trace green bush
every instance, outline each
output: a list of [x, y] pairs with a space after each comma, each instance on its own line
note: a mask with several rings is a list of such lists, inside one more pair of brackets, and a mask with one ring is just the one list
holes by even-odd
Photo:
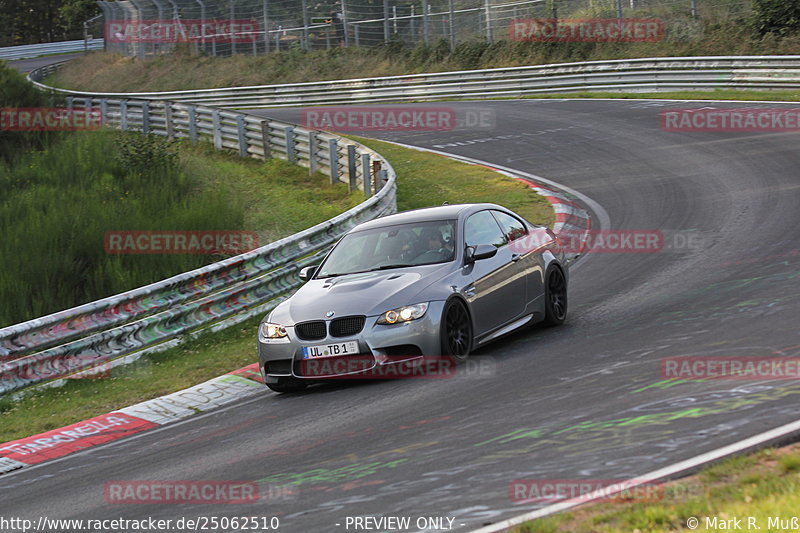
[[800, 29], [800, 2], [783, 0], [754, 0], [753, 5], [753, 16], [756, 29], [762, 36], [771, 33], [775, 33], [779, 35], [785, 35], [797, 33]]
[[[60, 104], [61, 100], [37, 90], [24, 76], [0, 61], [0, 108], [21, 108], [44, 107]], [[51, 132], [24, 132], [10, 131], [0, 127], [0, 159], [5, 162], [11, 162], [22, 152], [32, 149], [39, 149], [58, 134]]]

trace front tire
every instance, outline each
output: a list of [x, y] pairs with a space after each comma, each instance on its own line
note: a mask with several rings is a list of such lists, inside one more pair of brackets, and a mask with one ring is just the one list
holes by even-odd
[[471, 320], [464, 303], [459, 299], [455, 298], [448, 301], [445, 307], [442, 315], [441, 334], [441, 343], [442, 355], [451, 356], [460, 361], [467, 359], [472, 348], [473, 332]]
[[545, 317], [543, 322], [547, 326], [557, 326], [565, 323], [567, 312], [567, 285], [565, 277], [561, 269], [555, 266], [548, 275], [545, 285]]

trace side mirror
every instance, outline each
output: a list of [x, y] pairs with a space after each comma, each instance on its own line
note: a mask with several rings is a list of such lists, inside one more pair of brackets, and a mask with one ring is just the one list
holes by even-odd
[[301, 269], [298, 275], [300, 279], [304, 281], [308, 281], [315, 273], [319, 265], [314, 265], [312, 266], [308, 266]]
[[492, 245], [481, 244], [481, 245], [467, 247], [465, 257], [465, 259], [468, 264], [479, 260], [490, 258], [495, 256], [497, 252], [497, 248]]

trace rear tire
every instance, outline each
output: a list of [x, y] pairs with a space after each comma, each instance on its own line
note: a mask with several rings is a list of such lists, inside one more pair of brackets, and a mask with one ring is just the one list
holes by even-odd
[[290, 393], [299, 392], [303, 390], [307, 387], [307, 383], [294, 378], [278, 378], [278, 383], [266, 383], [267, 386], [273, 391], [280, 393]]
[[553, 267], [549, 273], [545, 285], [545, 317], [543, 323], [547, 326], [557, 326], [565, 323], [567, 312], [567, 284], [562, 270], [557, 267]]
[[446, 303], [442, 316], [441, 331], [441, 343], [442, 355], [454, 357], [457, 361], [462, 361], [467, 359], [472, 348], [473, 332], [471, 320], [464, 303], [460, 299], [454, 298]]

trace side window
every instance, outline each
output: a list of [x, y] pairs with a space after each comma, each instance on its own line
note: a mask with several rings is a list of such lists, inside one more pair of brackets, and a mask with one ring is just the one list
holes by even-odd
[[502, 230], [492, 215], [489, 211], [481, 211], [472, 215], [466, 220], [465, 227], [465, 241], [467, 246], [474, 246], [482, 244], [491, 244], [498, 248], [504, 246], [507, 242]]
[[503, 212], [493, 210], [492, 213], [495, 217], [502, 228], [508, 242], [512, 242], [528, 234], [528, 230], [523, 222], [516, 218]]

